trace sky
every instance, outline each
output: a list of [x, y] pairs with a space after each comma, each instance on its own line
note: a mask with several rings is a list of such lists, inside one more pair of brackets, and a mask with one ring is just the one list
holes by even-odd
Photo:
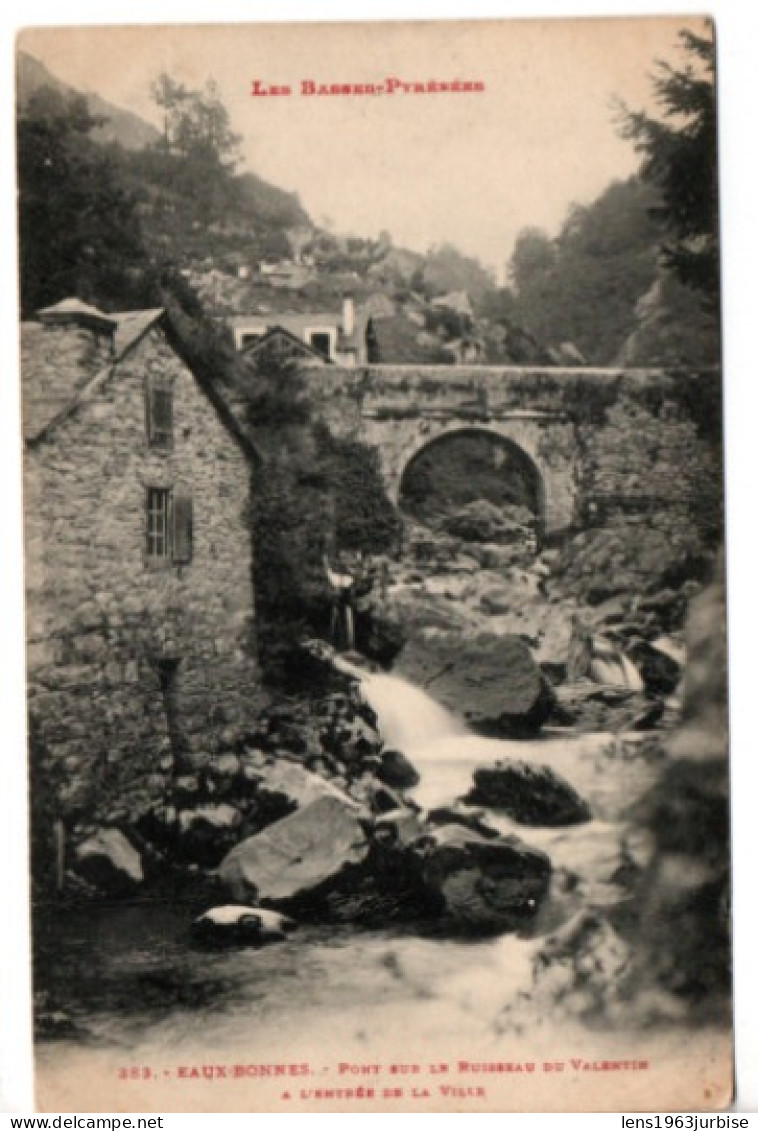
[[[242, 166], [295, 193], [316, 222], [330, 221], [339, 232], [371, 237], [387, 228], [396, 244], [420, 251], [449, 240], [502, 275], [518, 231], [531, 224], [556, 234], [572, 202], [588, 204], [614, 179], [628, 177], [640, 163], [631, 143], [619, 137], [615, 98], [633, 107], [653, 107], [651, 77], [657, 59], [682, 60], [676, 32], [684, 25], [703, 30], [700, 20], [655, 18], [546, 21], [340, 24], [174, 27], [34, 29], [23, 33], [19, 45], [42, 61], [58, 77], [80, 89], [92, 90], [158, 124], [161, 116], [150, 95], [150, 82], [163, 70], [193, 87], [213, 76], [236, 132], [242, 135]], [[413, 82], [464, 80], [483, 83], [484, 91], [366, 96], [303, 96], [301, 83], [381, 83], [390, 78]], [[289, 86], [291, 96], [250, 96], [256, 78], [262, 87]]]

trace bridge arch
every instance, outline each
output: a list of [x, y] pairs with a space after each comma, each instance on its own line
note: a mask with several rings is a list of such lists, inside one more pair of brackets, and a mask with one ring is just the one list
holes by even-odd
[[477, 422], [426, 418], [416, 421], [411, 434], [407, 430], [401, 438], [395, 423], [393, 437], [374, 435], [382, 452], [385, 482], [390, 497], [395, 504], [400, 505], [404, 478], [414, 462], [433, 445], [441, 444], [448, 438], [468, 435], [489, 437], [493, 443], [501, 445], [523, 470], [534, 491], [534, 500], [540, 534], [548, 534], [567, 528], [572, 522], [576, 498], [573, 430], [566, 422], [527, 415], [521, 417]]
[[446, 431], [420, 444], [407, 460], [400, 473], [397, 502], [410, 511], [412, 507], [411, 489], [418, 480], [413, 473], [421, 470], [422, 457], [425, 461], [438, 450], [441, 455], [448, 444], [452, 447], [455, 441], [461, 439], [485, 440], [492, 450], [492, 469], [504, 488], [510, 478], [515, 494], [514, 499], [527, 507], [535, 516], [539, 534], [544, 530], [545, 494], [543, 478], [533, 458], [519, 445], [509, 438], [492, 429], [475, 426], [460, 426]]

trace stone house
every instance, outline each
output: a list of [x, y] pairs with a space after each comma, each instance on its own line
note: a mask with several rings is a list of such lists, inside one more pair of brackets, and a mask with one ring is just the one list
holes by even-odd
[[348, 296], [343, 300], [341, 312], [321, 311], [272, 313], [265, 315], [235, 315], [230, 321], [236, 348], [242, 351], [253, 349], [272, 331], [281, 330], [305, 344], [316, 359], [351, 368], [377, 360], [372, 320], [366, 312], [356, 310], [354, 300]]
[[273, 357], [278, 361], [296, 363], [300, 365], [321, 366], [328, 364], [326, 357], [314, 347], [282, 326], [274, 325], [260, 336], [256, 336], [243, 345], [240, 351], [247, 359], [257, 364]]
[[168, 344], [161, 309], [109, 315], [75, 300], [65, 300], [21, 326], [21, 367], [23, 399], [28, 696], [33, 739], [56, 786], [60, 815], [108, 815], [109, 806], [147, 798], [164, 776], [201, 763], [245, 724], [256, 689], [251, 541], [248, 520], [252, 474], [242, 438], [212, 391], [204, 387]]

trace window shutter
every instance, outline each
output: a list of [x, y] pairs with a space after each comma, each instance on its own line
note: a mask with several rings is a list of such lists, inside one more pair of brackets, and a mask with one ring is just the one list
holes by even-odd
[[187, 492], [175, 489], [173, 497], [173, 561], [178, 564], [186, 564], [192, 560], [193, 544], [193, 499]]
[[147, 390], [146, 405], [147, 428], [148, 440], [151, 445], [168, 448], [172, 446], [173, 432], [173, 395], [171, 387], [166, 385], [157, 385], [150, 383]]
[[153, 443], [154, 436], [153, 407], [153, 390], [149, 381], [145, 382], [145, 418], [147, 439], [149, 444]]

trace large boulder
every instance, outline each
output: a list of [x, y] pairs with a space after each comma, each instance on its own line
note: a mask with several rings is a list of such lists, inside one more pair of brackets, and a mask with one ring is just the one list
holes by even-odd
[[211, 908], [195, 919], [190, 928], [191, 935], [200, 944], [207, 947], [246, 946], [260, 946], [283, 940], [297, 925], [295, 921], [276, 911], [236, 904], [227, 904]]
[[296, 812], [237, 844], [222, 861], [216, 872], [219, 880], [235, 899], [241, 901], [251, 899], [276, 905], [320, 896], [367, 859], [369, 845], [353, 801], [335, 792], [317, 798]]
[[533, 658], [528, 645], [520, 636], [484, 634], [464, 639], [449, 634], [428, 641], [414, 639], [404, 651], [398, 666], [400, 673], [421, 687], [428, 687], [435, 700], [455, 712], [465, 711], [468, 724], [493, 733], [515, 737], [527, 737], [536, 733], [549, 716], [554, 699], [551, 685]]
[[466, 799], [469, 803], [503, 810], [514, 820], [526, 825], [554, 827], [581, 823], [591, 819], [591, 810], [571, 784], [547, 766], [503, 758], [493, 765], [477, 768], [474, 773], [474, 786]]
[[419, 861], [421, 879], [426, 888], [438, 897], [443, 913], [458, 927], [477, 934], [515, 929], [534, 915], [549, 889], [551, 862], [545, 853], [529, 847], [515, 837], [488, 839], [458, 824], [430, 828], [411, 848]]
[[296, 810], [305, 808], [322, 797], [335, 797], [345, 802], [350, 803], [341, 791], [317, 774], [313, 773], [293, 761], [281, 760], [261, 769], [256, 798], [259, 808], [276, 815], [273, 819], [278, 819]]
[[402, 752], [391, 749], [387, 749], [382, 752], [380, 763], [375, 774], [379, 780], [389, 786], [396, 789], [407, 789], [412, 788], [419, 784], [420, 774]]
[[75, 872], [104, 895], [124, 895], [130, 893], [143, 882], [144, 877], [141, 856], [123, 833], [118, 828], [101, 828], [77, 846], [74, 852]]

